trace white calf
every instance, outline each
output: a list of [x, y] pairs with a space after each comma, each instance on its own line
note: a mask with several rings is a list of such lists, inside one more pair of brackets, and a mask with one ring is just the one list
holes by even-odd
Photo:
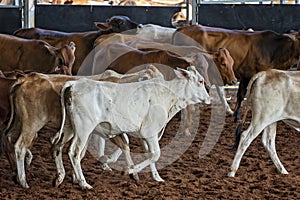
[[[66, 110], [73, 127], [74, 134], [70, 148], [69, 155], [71, 161], [79, 184], [83, 189], [88, 189], [92, 188], [86, 181], [80, 165], [82, 151], [87, 144], [88, 138], [94, 129], [104, 137], [108, 138], [112, 138], [119, 134], [137, 132], [138, 136], [143, 139], [146, 144], [145, 146], [151, 156], [147, 159], [139, 164], [132, 166], [129, 170], [129, 174], [137, 173], [146, 167], [150, 165], [151, 170], [155, 170], [155, 163], [160, 157], [159, 137], [164, 128], [174, 115], [187, 105], [199, 103], [210, 103], [210, 98], [204, 86], [203, 78], [194, 67], [189, 67], [188, 70], [179, 69], [174, 71], [177, 77], [169, 82], [162, 79], [153, 79], [141, 82], [120, 84], [99, 82], [86, 79], [67, 82], [64, 86], [62, 92], [62, 106], [66, 106]], [[156, 179], [158, 181], [163, 181], [156, 170]], [[65, 137], [62, 135], [64, 120], [58, 138]], [[129, 149], [125, 149], [124, 153], [129, 155]]]
[[275, 147], [276, 125], [278, 121], [282, 120], [287, 124], [299, 131], [300, 129], [300, 116], [299, 112], [300, 92], [300, 73], [293, 71], [282, 71], [273, 69], [266, 71], [260, 72], [253, 77], [248, 85], [246, 99], [247, 97], [247, 104], [249, 104], [252, 111], [252, 117], [251, 122], [247, 130], [242, 133], [238, 148], [228, 174], [229, 177], [234, 177], [243, 155], [252, 141], [263, 131], [262, 142], [273, 162], [280, 173], [285, 174], [289, 174], [278, 158]]
[[[102, 81], [106, 81], [113, 82], [121, 84], [121, 83], [125, 83], [141, 81], [148, 80], [153, 78], [157, 78], [162, 79], [164, 78], [162, 73], [158, 69], [152, 65], [148, 65], [145, 70], [141, 70], [135, 73], [123, 74], [119, 74], [112, 70], [107, 70], [101, 74]], [[109, 156], [104, 155], [105, 144], [105, 140], [103, 137], [99, 137], [98, 143], [96, 142], [94, 143], [99, 151], [97, 157], [100, 161], [103, 169], [110, 169], [108, 164], [116, 161], [120, 155], [122, 151], [121, 149], [127, 149], [129, 144], [128, 138], [126, 134], [122, 134], [110, 139], [113, 142], [120, 147]], [[57, 177], [55, 181], [55, 186], [59, 186], [63, 181], [65, 176], [65, 172], [62, 160], [62, 156], [61, 152], [64, 145], [66, 143], [74, 136], [72, 128], [71, 128], [65, 124], [64, 131], [64, 137], [60, 144], [54, 146], [53, 150], [53, 154], [55, 161], [57, 169]], [[125, 154], [127, 163], [130, 166], [134, 164], [129, 154]], [[62, 120], [69, 122], [68, 118], [66, 118], [64, 106], [63, 105]], [[57, 133], [52, 139], [52, 143], [56, 142], [59, 136]], [[84, 156], [87, 146], [86, 145], [80, 156], [80, 160]], [[138, 179], [138, 174], [133, 174], [134, 178]], [[75, 183], [75, 176], [73, 173], [73, 180]], [[100, 75], [94, 75], [97, 77]]]

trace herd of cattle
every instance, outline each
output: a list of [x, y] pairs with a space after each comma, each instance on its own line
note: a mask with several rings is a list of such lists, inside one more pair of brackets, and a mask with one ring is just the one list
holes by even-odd
[[[187, 25], [176, 29], [150, 24], [142, 25], [125, 16], [113, 16], [105, 22], [94, 23], [100, 30], [84, 32], [71, 33], [33, 28], [17, 30], [13, 35], [0, 34], [0, 89], [0, 117], [1, 151], [6, 154], [13, 171], [17, 173], [17, 180], [25, 188], [29, 187], [26, 180], [26, 168], [30, 165], [32, 157], [30, 149], [41, 128], [49, 127], [54, 131], [51, 139], [53, 155], [57, 169], [56, 187], [64, 181], [65, 171], [62, 160], [62, 150], [65, 144], [70, 142], [69, 155], [73, 167], [74, 179], [83, 189], [93, 188], [85, 180], [80, 163], [88, 146], [88, 139], [95, 130], [101, 137], [100, 160], [107, 169], [109, 163], [115, 161], [123, 151], [128, 165], [128, 172], [138, 179], [138, 172], [149, 166], [154, 180], [163, 181], [154, 165], [160, 156], [159, 141], [168, 123], [177, 112], [183, 111], [185, 126], [184, 133], [188, 136], [194, 110], [193, 105], [200, 103], [210, 104], [209, 88], [214, 84], [228, 115], [234, 115], [235, 119], [240, 121], [240, 108], [242, 100], [247, 97], [247, 108], [252, 110], [252, 121], [247, 130], [240, 134], [240, 125], [237, 130], [235, 146], [237, 151], [228, 175], [234, 177], [243, 154], [252, 141], [263, 131], [263, 143], [277, 169], [283, 174], [287, 173], [275, 151], [276, 122], [282, 120], [296, 129], [300, 128], [300, 115], [296, 113], [299, 97], [300, 73], [292, 71], [282, 71], [299, 64], [300, 48], [299, 33], [287, 34], [280, 34], [270, 31], [231, 30], [199, 25]], [[134, 164], [130, 154], [128, 134], [135, 133], [142, 139], [142, 145], [150, 157], [138, 164]], [[227, 103], [224, 90], [224, 84], [237, 84], [237, 77], [240, 81], [234, 113]], [[106, 138], [112, 141], [119, 146], [114, 158], [108, 159], [103, 152]]]

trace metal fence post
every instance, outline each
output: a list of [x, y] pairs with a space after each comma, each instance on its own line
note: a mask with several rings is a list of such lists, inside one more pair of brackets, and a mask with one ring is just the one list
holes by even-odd
[[198, 24], [198, 10], [199, 12], [198, 5], [198, 0], [192, 0], [192, 24]]
[[23, 5], [22, 3], [23, 11], [23, 18], [24, 22], [23, 27], [28, 28], [29, 26], [29, 0], [23, 0]]

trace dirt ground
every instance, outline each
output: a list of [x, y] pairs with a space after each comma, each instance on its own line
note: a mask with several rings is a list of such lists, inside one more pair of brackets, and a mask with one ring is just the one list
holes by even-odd
[[[164, 182], [154, 182], [148, 169], [139, 173], [140, 180], [137, 182], [119, 170], [122, 163], [122, 157], [120, 162], [112, 165], [113, 171], [103, 171], [97, 159], [89, 151], [82, 161], [83, 172], [88, 183], [92, 185], [94, 189], [89, 191], [84, 191], [76, 184], [72, 184], [71, 171], [71, 165], [67, 155], [67, 148], [64, 152], [64, 162], [67, 175], [61, 186], [56, 188], [51, 185], [56, 173], [56, 168], [50, 152], [50, 145], [49, 138], [53, 133], [46, 131], [40, 133], [31, 149], [34, 157], [31, 165], [27, 172], [27, 179], [30, 189], [24, 189], [13, 181], [14, 177], [10, 172], [8, 163], [4, 156], [0, 155], [0, 183], [1, 199], [105, 199], [223, 199], [300, 199], [300, 166], [299, 149], [300, 138], [297, 131], [279, 122], [276, 143], [277, 152], [283, 164], [289, 172], [288, 176], [277, 173], [275, 166], [262, 145], [260, 136], [252, 143], [242, 159], [240, 166], [234, 178], [225, 176], [236, 152], [229, 150], [233, 144], [236, 125], [233, 121], [233, 117], [227, 117], [220, 136], [210, 152], [200, 159], [199, 152], [205, 140], [211, 121], [212, 105], [200, 106], [200, 121], [199, 128], [189, 139], [177, 132], [179, 127], [180, 115], [176, 115], [168, 125], [160, 144], [162, 148], [173, 145], [170, 149], [174, 152], [167, 155], [163, 155], [168, 152], [163, 151], [158, 163], [158, 170]], [[140, 142], [131, 138], [131, 150], [136, 153], [141, 152]], [[186, 152], [175, 155], [184, 145], [188, 145]], [[175, 142], [171, 144], [175, 135], [179, 135]], [[251, 114], [246, 118], [249, 125]], [[229, 105], [234, 106], [233, 98]]]

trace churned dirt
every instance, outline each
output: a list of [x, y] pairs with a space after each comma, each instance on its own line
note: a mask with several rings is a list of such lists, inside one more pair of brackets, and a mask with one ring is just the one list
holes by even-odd
[[[60, 187], [56, 188], [51, 185], [56, 173], [56, 168], [50, 152], [50, 144], [49, 139], [52, 133], [48, 131], [42, 131], [31, 149], [34, 156], [30, 167], [27, 171], [27, 179], [30, 189], [24, 189], [18, 184], [13, 181], [14, 177], [10, 171], [9, 165], [3, 154], [0, 158], [0, 183], [1, 199], [91, 199], [201, 199], [300, 199], [300, 165], [299, 150], [300, 138], [298, 132], [282, 123], [278, 124], [276, 143], [277, 152], [283, 164], [289, 172], [288, 176], [279, 174], [264, 148], [260, 136], [251, 144], [241, 161], [240, 166], [234, 178], [225, 176], [236, 152], [229, 150], [233, 144], [236, 125], [233, 121], [233, 117], [226, 117], [220, 136], [210, 152], [200, 158], [199, 155], [200, 149], [205, 150], [206, 146], [202, 147], [211, 123], [212, 105], [206, 105], [199, 108], [201, 113], [199, 127], [189, 140], [182, 133], [178, 133], [180, 118], [180, 114], [176, 115], [168, 125], [160, 142], [162, 148], [172, 145], [169, 149], [175, 153], [182, 150], [179, 148], [188, 144], [187, 149], [177, 157], [171, 153], [163, 150], [157, 165], [160, 175], [166, 182], [154, 182], [148, 169], [139, 173], [140, 180], [137, 182], [121, 171], [119, 166], [122, 162], [111, 165], [113, 171], [105, 171], [100, 167], [99, 162], [89, 151], [82, 161], [83, 172], [88, 183], [95, 189], [87, 191], [82, 190], [78, 185], [72, 183], [71, 166], [65, 147], [64, 160], [66, 171], [66, 178]], [[133, 138], [130, 145], [133, 152], [142, 152], [140, 142]], [[246, 128], [250, 121], [251, 112], [247, 115]], [[234, 108], [234, 98], [229, 103]], [[171, 143], [177, 134], [176, 142]], [[169, 156], [163, 155], [167, 152]], [[245, 109], [243, 105], [242, 112]]]

